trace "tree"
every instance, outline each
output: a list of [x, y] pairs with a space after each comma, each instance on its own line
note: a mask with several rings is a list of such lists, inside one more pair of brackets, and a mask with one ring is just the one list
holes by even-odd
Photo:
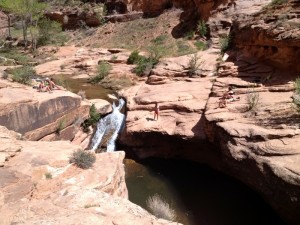
[[[25, 47], [27, 47], [27, 31], [29, 26], [33, 26], [35, 29], [37, 26], [37, 22], [38, 20], [42, 15], [43, 10], [46, 8], [47, 4], [39, 2], [38, 0], [0, 0], [0, 7], [8, 11], [17, 15], [21, 18], [22, 21], [23, 37], [25, 43]], [[32, 38], [36, 37], [37, 36], [33, 34]], [[35, 32], [31, 32], [32, 34], [34, 33], [35, 34]]]

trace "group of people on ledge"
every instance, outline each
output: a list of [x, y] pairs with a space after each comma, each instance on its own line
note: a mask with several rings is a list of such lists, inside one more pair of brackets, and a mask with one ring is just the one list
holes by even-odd
[[38, 92], [46, 92], [53, 93], [51, 92], [55, 89], [60, 90], [64, 89], [63, 88], [55, 84], [54, 79], [52, 78], [48, 79], [50, 78], [46, 78], [43, 80], [39, 80], [39, 83], [37, 87]]
[[227, 102], [232, 102], [241, 100], [240, 99], [240, 97], [236, 97], [234, 96], [234, 92], [232, 87], [229, 87], [228, 91], [224, 93], [222, 97], [220, 98], [219, 99], [219, 103], [218, 101], [219, 107], [220, 108], [225, 108], [227, 106]]

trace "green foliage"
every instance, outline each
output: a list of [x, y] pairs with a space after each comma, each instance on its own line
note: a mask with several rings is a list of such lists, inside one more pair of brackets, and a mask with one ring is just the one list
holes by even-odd
[[65, 119], [63, 119], [59, 121], [58, 126], [56, 132], [57, 134], [61, 134], [60, 133], [65, 127]]
[[297, 112], [300, 112], [300, 78], [298, 77], [295, 81], [294, 85], [295, 89], [295, 93], [293, 97], [293, 102], [295, 105], [295, 109], [296, 107]]
[[260, 98], [259, 92], [257, 92], [253, 90], [253, 91], [247, 94], [247, 111], [251, 111], [256, 109], [258, 105]]
[[200, 35], [201, 36], [203, 37], [206, 36], [207, 32], [207, 28], [204, 20], [200, 20], [202, 21], [198, 21], [197, 27], [197, 31]]
[[204, 50], [208, 49], [208, 44], [205, 42], [200, 41], [196, 41], [194, 44], [197, 48], [199, 50]]
[[176, 43], [177, 51], [177, 55], [180, 56], [193, 53], [196, 51], [195, 49], [191, 48], [191, 46], [183, 40], [177, 40]]
[[147, 206], [152, 213], [158, 218], [161, 218], [167, 220], [173, 221], [176, 219], [176, 215], [174, 210], [172, 209], [168, 203], [163, 200], [162, 199], [158, 194], [156, 194], [153, 196], [148, 198], [146, 202]]
[[191, 30], [192, 31], [188, 31], [186, 34], [185, 32], [184, 39], [189, 40], [193, 40], [195, 36], [195, 31]]
[[[0, 49], [0, 54], [1, 56], [6, 58], [15, 60], [17, 64], [25, 65], [30, 62], [32, 62], [33, 59], [23, 53], [18, 52], [17, 50], [13, 48], [4, 47]], [[0, 65], [6, 65], [7, 62], [2, 62], [4, 63], [0, 63]], [[11, 63], [10, 61], [9, 65], [13, 65], [12, 61]]]
[[298, 94], [300, 94], [300, 77], [298, 77], [295, 81], [294, 85], [295, 89], [295, 93]]
[[148, 57], [150, 58], [146, 58], [145, 57], [141, 58], [138, 62], [137, 65], [134, 69], [134, 71], [137, 75], [141, 76], [145, 74], [146, 71], [150, 71], [154, 66], [155, 65], [158, 63], [155, 59]]
[[139, 51], [138, 50], [134, 50], [130, 55], [128, 59], [127, 60], [127, 64], [136, 64], [141, 60], [146, 57], [139, 55]]
[[160, 59], [166, 55], [167, 55], [168, 49], [168, 47], [165, 42], [166, 41], [166, 37], [165, 35], [161, 35], [151, 41], [151, 45], [148, 47], [149, 57], [150, 59], [151, 57], [151, 61], [154, 62], [154, 65], [158, 63]]
[[193, 54], [190, 59], [189, 61], [188, 68], [188, 73], [190, 77], [191, 77], [198, 74], [198, 72], [199, 68], [202, 63], [202, 61], [199, 61], [200, 59], [197, 54]]
[[69, 160], [70, 163], [74, 163], [77, 167], [84, 169], [86, 169], [91, 168], [96, 160], [95, 154], [92, 152], [90, 151], [78, 150], [74, 152], [73, 152]]
[[44, 174], [46, 179], [52, 179], [53, 178], [51, 173], [49, 172], [47, 172]]
[[91, 83], [97, 83], [104, 79], [109, 73], [111, 71], [112, 67], [110, 64], [104, 61], [101, 61], [97, 68], [97, 75], [91, 79]]
[[60, 44], [68, 40], [67, 39], [66, 35], [63, 35], [61, 25], [57, 22], [49, 20], [51, 19], [46, 18], [42, 18], [42, 19], [38, 21], [39, 34], [38, 41], [38, 45], [40, 46], [50, 44]]
[[271, 0], [273, 1], [269, 4], [273, 6], [275, 5], [278, 5], [283, 4], [287, 2], [287, 0]]
[[221, 37], [219, 39], [220, 47], [221, 49], [221, 53], [222, 55], [229, 49], [230, 45], [231, 38], [230, 35], [225, 35], [227, 36]]
[[127, 62], [130, 64], [134, 64], [138, 65], [133, 70], [136, 74], [140, 76], [149, 74], [149, 73], [153, 67], [157, 64], [162, 57], [166, 55], [168, 50], [165, 45], [165, 42], [167, 38], [167, 36], [163, 35], [161, 35], [151, 41], [151, 45], [148, 48], [149, 53], [149, 57], [141, 56], [137, 50], [133, 51], [129, 57]]
[[93, 125], [97, 124], [97, 123], [100, 119], [101, 117], [99, 113], [98, 113], [96, 108], [94, 104], [92, 104], [92, 106], [90, 108], [89, 117], [88, 119], [84, 121], [83, 125], [83, 129], [86, 131], [88, 127]]
[[[42, 16], [43, 10], [45, 10], [48, 4], [44, 3], [43, 3], [38, 0], [0, 0], [0, 7], [10, 12], [15, 14], [21, 18], [23, 27], [23, 38], [25, 42], [25, 47], [28, 47], [26, 46], [27, 40], [27, 30], [29, 26], [36, 26], [36, 22], [33, 25], [33, 22], [29, 23], [28, 20], [30, 17], [30, 21], [37, 21]], [[35, 43], [36, 33], [34, 30], [31, 30], [32, 38], [32, 42]]]
[[12, 75], [12, 80], [16, 82], [29, 85], [31, 82], [31, 78], [36, 75], [36, 73], [34, 69], [32, 67], [28, 66], [23, 66], [25, 67], [20, 67], [9, 70], [9, 74], [10, 72]]

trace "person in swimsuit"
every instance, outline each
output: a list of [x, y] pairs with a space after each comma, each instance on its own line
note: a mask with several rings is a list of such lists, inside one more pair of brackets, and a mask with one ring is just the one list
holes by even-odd
[[158, 121], [159, 112], [159, 108], [158, 103], [155, 103], [154, 114], [154, 120], [155, 120], [156, 116]]

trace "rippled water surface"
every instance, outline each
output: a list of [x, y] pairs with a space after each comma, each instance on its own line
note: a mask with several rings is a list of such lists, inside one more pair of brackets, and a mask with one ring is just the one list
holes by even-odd
[[187, 225], [257, 225], [255, 224], [281, 225], [285, 224], [279, 217], [263, 200], [259, 195], [245, 185], [230, 177], [226, 176], [207, 167], [193, 162], [152, 159], [143, 162], [143, 164], [137, 163], [131, 160], [126, 160], [126, 182], [129, 192], [129, 199], [147, 210], [146, 199], [156, 193], [163, 197], [176, 211], [177, 217], [177, 221]]

